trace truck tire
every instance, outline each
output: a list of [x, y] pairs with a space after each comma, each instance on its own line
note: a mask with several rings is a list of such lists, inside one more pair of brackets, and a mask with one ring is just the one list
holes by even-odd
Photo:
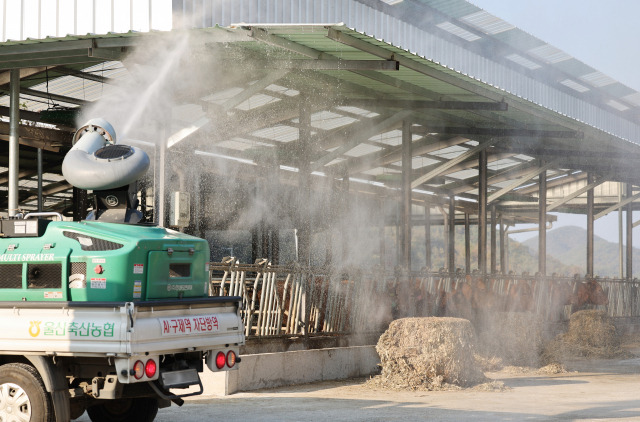
[[51, 398], [47, 392], [42, 379], [34, 367], [26, 364], [18, 363], [11, 363], [0, 366], [0, 420], [4, 421], [8, 420], [40, 422], [48, 422], [54, 420], [52, 411]]
[[158, 403], [156, 399], [152, 398], [137, 398], [133, 399], [125, 399], [107, 400], [103, 403], [91, 406], [86, 410], [92, 422], [122, 422], [126, 421], [145, 422], [152, 422], [157, 414], [158, 410]]

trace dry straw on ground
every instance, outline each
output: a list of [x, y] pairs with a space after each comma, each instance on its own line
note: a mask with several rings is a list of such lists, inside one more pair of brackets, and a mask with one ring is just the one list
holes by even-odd
[[381, 359], [382, 374], [370, 380], [369, 385], [373, 387], [396, 389], [432, 390], [468, 387], [487, 381], [473, 356], [476, 351], [476, 340], [473, 327], [468, 320], [456, 318], [427, 317], [429, 318], [405, 318], [393, 321], [387, 330], [379, 339], [376, 349]]
[[560, 362], [567, 358], [583, 357], [594, 358], [605, 358], [622, 357], [623, 352], [620, 346], [620, 338], [613, 323], [611, 318], [607, 316], [605, 312], [596, 310], [582, 310], [571, 315], [567, 332], [559, 335], [545, 347], [542, 360], [549, 363]]

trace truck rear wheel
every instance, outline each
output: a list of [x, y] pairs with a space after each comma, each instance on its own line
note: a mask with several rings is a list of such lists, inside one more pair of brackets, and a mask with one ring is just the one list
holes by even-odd
[[30, 365], [19, 363], [12, 363], [0, 366], [0, 420], [5, 421], [22, 421], [47, 422], [53, 419], [51, 401], [50, 397], [46, 390], [42, 379], [36, 370]]
[[126, 399], [108, 400], [103, 403], [91, 406], [86, 410], [92, 422], [121, 422], [125, 421], [148, 422], [152, 422], [157, 414], [158, 410], [158, 403], [156, 399], [152, 398], [138, 398], [134, 399]]

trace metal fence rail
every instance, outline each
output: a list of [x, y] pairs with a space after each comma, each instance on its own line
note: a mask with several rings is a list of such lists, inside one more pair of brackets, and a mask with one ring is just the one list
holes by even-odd
[[[640, 282], [615, 279], [601, 279], [585, 280], [578, 277], [544, 277], [525, 274], [487, 275], [424, 271], [409, 273], [401, 271], [385, 271], [381, 268], [333, 272], [329, 269], [294, 266], [275, 266], [264, 260], [251, 264], [242, 264], [234, 258], [225, 258], [222, 262], [210, 263], [211, 279], [210, 294], [216, 296], [241, 296], [243, 304], [242, 313], [245, 335], [252, 337], [381, 333], [394, 318], [418, 316], [455, 316], [473, 320], [492, 312], [535, 312], [550, 321], [566, 320], [571, 313], [579, 309], [603, 309], [612, 317], [640, 317]], [[600, 289], [590, 297], [583, 291], [587, 285]]]

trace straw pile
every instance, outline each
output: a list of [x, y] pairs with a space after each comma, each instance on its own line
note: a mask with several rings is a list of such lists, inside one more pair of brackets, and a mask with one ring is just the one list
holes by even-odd
[[475, 335], [473, 327], [468, 320], [456, 318], [427, 317], [429, 318], [405, 318], [393, 321], [387, 330], [379, 339], [376, 348], [381, 360], [382, 374], [370, 381], [370, 385], [383, 388], [421, 390], [435, 390], [470, 386], [487, 380], [477, 365], [474, 358], [475, 347]]
[[543, 347], [543, 319], [538, 315], [527, 312], [497, 312], [486, 319], [478, 335], [480, 346], [480, 354], [486, 358], [488, 356], [499, 359], [504, 366], [515, 366], [538, 367], [540, 353]]
[[603, 311], [593, 310], [584, 310], [573, 313], [570, 317], [568, 332], [559, 335], [546, 346], [544, 353], [544, 359], [548, 362], [560, 362], [565, 358], [579, 357], [598, 358], [608, 358], [621, 356], [620, 338], [612, 321]]

